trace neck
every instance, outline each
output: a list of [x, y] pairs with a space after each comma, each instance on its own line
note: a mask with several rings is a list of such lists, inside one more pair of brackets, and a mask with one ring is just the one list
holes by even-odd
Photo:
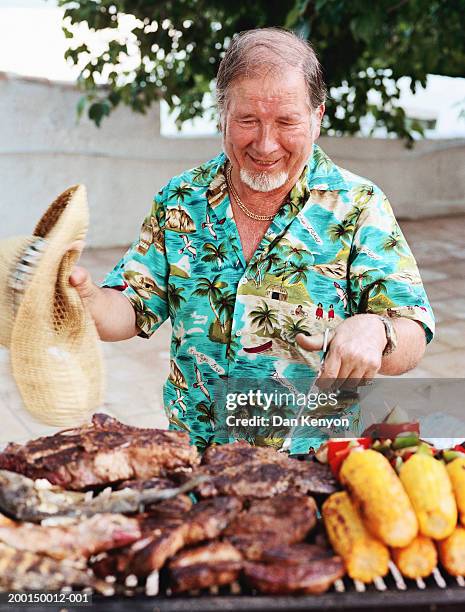
[[292, 177], [281, 187], [272, 191], [264, 192], [255, 191], [241, 181], [239, 167], [233, 166], [231, 175], [231, 179], [238, 194], [242, 201], [251, 209], [258, 214], [272, 215], [278, 211], [285, 199], [287, 195], [298, 180], [300, 173]]

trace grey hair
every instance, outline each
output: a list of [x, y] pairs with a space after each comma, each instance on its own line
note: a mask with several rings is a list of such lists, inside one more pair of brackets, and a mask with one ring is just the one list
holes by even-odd
[[216, 87], [216, 96], [220, 119], [224, 116], [227, 105], [229, 89], [234, 79], [253, 76], [265, 68], [270, 71], [291, 66], [300, 69], [305, 80], [310, 108], [314, 110], [325, 102], [327, 91], [323, 77], [321, 65], [311, 44], [288, 30], [270, 27], [244, 31], [234, 36], [220, 64], [217, 76]]

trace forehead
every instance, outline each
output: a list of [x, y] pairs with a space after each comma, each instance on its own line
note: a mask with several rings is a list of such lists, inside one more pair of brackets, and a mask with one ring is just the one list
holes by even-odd
[[308, 112], [308, 97], [305, 80], [301, 71], [293, 68], [286, 71], [282, 70], [277, 72], [270, 70], [251, 76], [235, 79], [231, 84], [228, 94], [228, 113], [239, 113], [245, 111], [270, 112]]

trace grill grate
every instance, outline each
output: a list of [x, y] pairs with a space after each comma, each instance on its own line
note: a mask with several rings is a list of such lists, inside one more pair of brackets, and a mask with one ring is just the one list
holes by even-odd
[[446, 574], [437, 568], [428, 579], [414, 581], [403, 578], [395, 565], [391, 562], [388, 576], [379, 579], [373, 584], [368, 585], [345, 578], [336, 582], [331, 590], [321, 595], [270, 596], [262, 595], [237, 582], [224, 587], [212, 587], [208, 590], [191, 592], [183, 595], [172, 595], [169, 589], [163, 588], [163, 579], [159, 580], [158, 572], [153, 572], [147, 580], [146, 587], [149, 596], [143, 592], [142, 587], [127, 588], [134, 583], [132, 577], [127, 581], [123, 592], [124, 598], [119, 594], [112, 597], [94, 597], [95, 605], [106, 612], [125, 612], [130, 604], [132, 609], [144, 612], [214, 612], [237, 611], [265, 612], [272, 611], [290, 612], [307, 610], [351, 608], [356, 609], [372, 609], [385, 606], [390, 608], [419, 606], [444, 605], [462, 610], [465, 606], [465, 581], [463, 577], [455, 578]]

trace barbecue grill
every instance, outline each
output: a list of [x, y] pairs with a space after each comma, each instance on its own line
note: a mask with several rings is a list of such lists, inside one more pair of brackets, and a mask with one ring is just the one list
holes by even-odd
[[[455, 578], [438, 569], [426, 580], [405, 580], [391, 561], [389, 575], [383, 579], [377, 580], [375, 584], [367, 585], [345, 578], [336, 582], [332, 589], [322, 595], [282, 596], [269, 596], [261, 595], [236, 582], [231, 585], [182, 595], [173, 595], [163, 585], [163, 577], [160, 586], [160, 593], [154, 596], [147, 596], [138, 588], [108, 597], [94, 595], [92, 607], [103, 612], [125, 612], [129, 609], [142, 612], [223, 612], [227, 611], [242, 612], [267, 612], [272, 611], [289, 612], [309, 610], [344, 610], [376, 609], [380, 611], [406, 607], [415, 610], [425, 610], [430, 609], [446, 611], [465, 610], [465, 577]], [[21, 606], [21, 610], [40, 612], [50, 611], [52, 607], [34, 606]], [[155, 572], [146, 582], [152, 588], [159, 580]], [[0, 605], [0, 612], [11, 611], [11, 606]], [[67, 610], [75, 608], [67, 606]]]

